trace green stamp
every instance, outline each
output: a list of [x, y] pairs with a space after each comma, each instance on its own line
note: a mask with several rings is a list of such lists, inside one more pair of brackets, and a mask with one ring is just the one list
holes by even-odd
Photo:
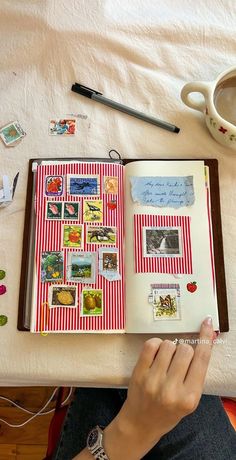
[[61, 220], [62, 218], [62, 202], [58, 202], [54, 201], [52, 202], [48, 202], [46, 203], [47, 207], [46, 212], [46, 216], [47, 220]]
[[64, 219], [67, 220], [78, 220], [79, 218], [79, 203], [77, 202], [65, 202], [64, 205]]

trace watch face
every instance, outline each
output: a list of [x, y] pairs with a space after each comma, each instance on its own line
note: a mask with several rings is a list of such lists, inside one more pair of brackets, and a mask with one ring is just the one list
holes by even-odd
[[95, 429], [93, 430], [89, 433], [87, 443], [88, 441], [88, 446], [92, 448], [96, 443], [98, 439], [98, 431], [99, 430]]

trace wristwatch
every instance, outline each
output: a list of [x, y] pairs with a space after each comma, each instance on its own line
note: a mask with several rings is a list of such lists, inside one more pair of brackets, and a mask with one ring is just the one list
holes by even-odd
[[104, 450], [102, 442], [103, 440], [103, 433], [102, 429], [98, 426], [97, 426], [91, 430], [88, 435], [87, 440], [87, 447], [90, 452], [96, 460], [109, 460], [109, 459]]

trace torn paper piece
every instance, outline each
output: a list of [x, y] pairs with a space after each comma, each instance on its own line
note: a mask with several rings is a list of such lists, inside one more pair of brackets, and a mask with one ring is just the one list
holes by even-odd
[[188, 176], [182, 177], [178, 176], [168, 177], [154, 177], [130, 177], [131, 185], [131, 193], [133, 201], [143, 205], [162, 207], [169, 207], [176, 208], [193, 205], [195, 200], [193, 182], [193, 176]]

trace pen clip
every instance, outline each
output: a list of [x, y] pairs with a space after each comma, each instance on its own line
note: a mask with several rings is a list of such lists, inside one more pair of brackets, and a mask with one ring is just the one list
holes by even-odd
[[102, 95], [103, 94], [99, 92], [90, 88], [85, 86], [78, 83], [76, 83], [72, 86], [71, 90], [78, 93], [90, 98], [94, 94]]

